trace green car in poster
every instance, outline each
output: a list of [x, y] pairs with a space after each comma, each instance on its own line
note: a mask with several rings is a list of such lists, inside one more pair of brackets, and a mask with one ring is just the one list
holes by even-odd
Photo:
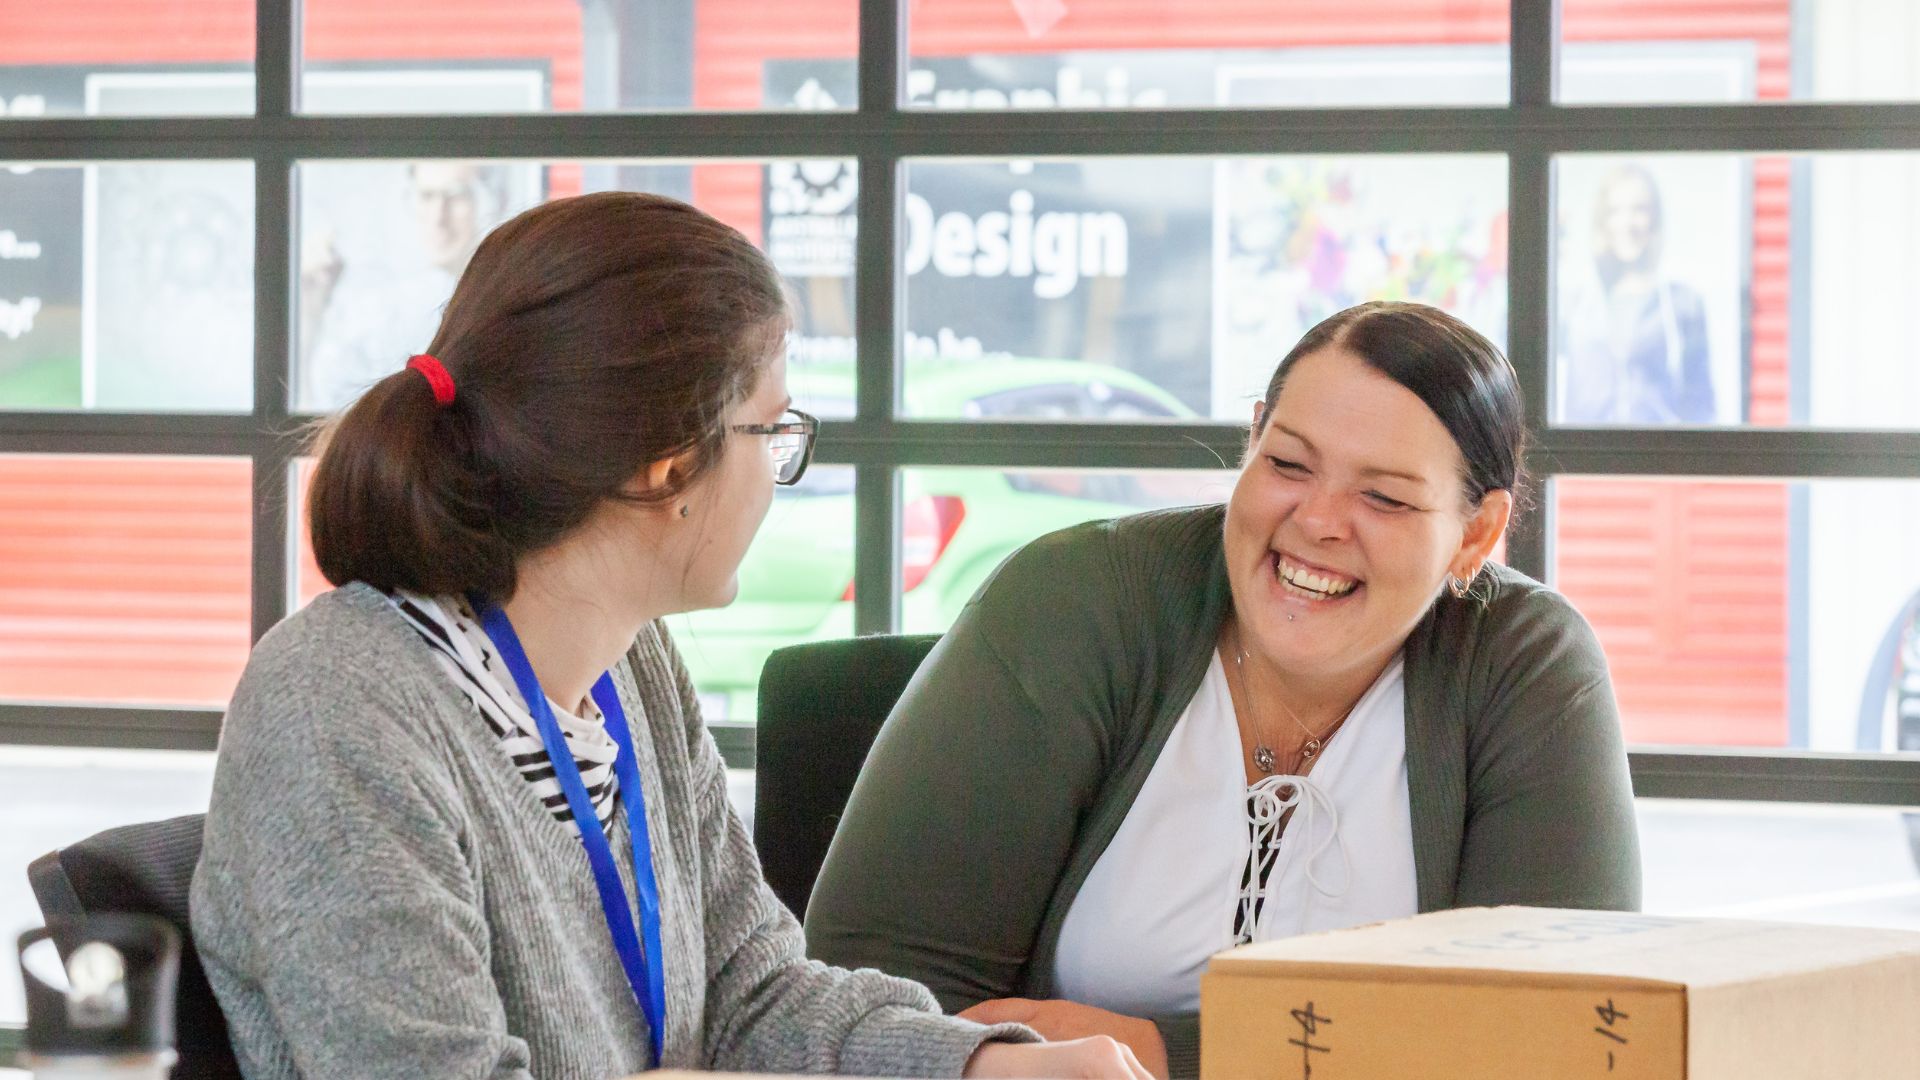
[[[975, 468], [913, 468], [902, 473], [902, 625], [905, 633], [942, 632], [998, 564], [1024, 543], [1042, 534], [1081, 522], [1225, 496], [1225, 488], [1210, 474], [1099, 473]], [[708, 721], [749, 721], [755, 713], [757, 679], [773, 649], [800, 642], [852, 636], [854, 506], [852, 469], [815, 464], [799, 486], [776, 489], [776, 499], [739, 572], [739, 598], [727, 608], [674, 617], [670, 628], [692, 674]], [[929, 418], [1128, 421], [1192, 419], [1196, 414], [1174, 396], [1135, 374], [1094, 364], [1059, 360], [915, 360], [906, 383], [906, 415]], [[789, 377], [797, 403], [810, 411], [843, 416], [852, 411], [854, 375], [851, 363], [796, 367]]]

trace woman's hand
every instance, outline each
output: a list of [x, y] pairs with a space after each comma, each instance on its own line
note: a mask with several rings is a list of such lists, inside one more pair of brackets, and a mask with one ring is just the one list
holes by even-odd
[[1151, 1020], [1131, 1017], [1071, 1001], [1007, 998], [983, 1002], [959, 1013], [962, 1018], [984, 1024], [1017, 1023], [1031, 1027], [1051, 1043], [1107, 1036], [1132, 1051], [1131, 1056], [1154, 1077], [1164, 1078], [1169, 1074], [1165, 1046], [1158, 1028]]
[[1108, 1037], [1097, 1036], [1078, 1040], [1024, 1044], [990, 1041], [978, 1048], [969, 1060], [962, 1075], [967, 1078], [1052, 1078], [1056, 1080], [1151, 1080], [1153, 1074], [1140, 1064], [1128, 1047]]

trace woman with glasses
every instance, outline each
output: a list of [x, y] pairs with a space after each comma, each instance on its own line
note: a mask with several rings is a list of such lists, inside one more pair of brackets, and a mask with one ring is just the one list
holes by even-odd
[[742, 824], [728, 804], [725, 769], [661, 616], [731, 602], [738, 567], [778, 485], [801, 479], [818, 425], [789, 406], [783, 350], [789, 320], [776, 271], [739, 233], [687, 205], [652, 195], [604, 193], [545, 204], [508, 221], [478, 246], [428, 351], [376, 385], [323, 431], [308, 506], [316, 557], [336, 588], [278, 626], [257, 645], [229, 708], [192, 902], [194, 935], [247, 1076], [613, 1078], [661, 1066], [749, 1071], [938, 1076], [1145, 1076], [1123, 1047], [1103, 1038], [1042, 1045], [1029, 1029], [944, 1017], [925, 988], [872, 971], [849, 972], [804, 959], [799, 926], [764, 883]]
[[1246, 454], [1229, 501], [1082, 525], [1038, 539], [999, 568], [927, 659], [879, 736], [843, 816], [806, 913], [813, 956], [918, 977], [962, 1016], [1027, 1023], [1051, 1038], [1103, 1033], [1122, 1038], [1153, 1071], [1191, 1077], [1199, 1065], [1199, 977], [1213, 953], [1244, 943], [1477, 904], [1630, 909], [1639, 903], [1637, 839], [1625, 758], [1607, 665], [1590, 628], [1562, 597], [1492, 560], [1522, 487], [1523, 411], [1512, 367], [1483, 336], [1437, 308], [1373, 302], [1334, 315], [1309, 332], [1279, 364], [1252, 418]]

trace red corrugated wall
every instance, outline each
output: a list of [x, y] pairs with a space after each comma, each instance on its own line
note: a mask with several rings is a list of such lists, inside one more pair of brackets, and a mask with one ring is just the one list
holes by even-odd
[[252, 0], [61, 0], [0, 0], [0, 64], [84, 65], [106, 63], [226, 63], [249, 60], [254, 54], [255, 22]]
[[[1557, 483], [1557, 585], [1592, 621], [1610, 659], [1630, 739], [1647, 742], [1779, 746], [1788, 739], [1788, 495], [1786, 484], [1676, 483], [1570, 478]], [[1766, 101], [1790, 97], [1791, 19], [1789, 0], [1566, 0], [1563, 34], [1571, 41], [1741, 39], [1755, 44], [1757, 96]], [[1755, 425], [1780, 426], [1789, 420], [1790, 164], [1785, 157], [1768, 157], [1753, 162], [1749, 416]]]
[[[550, 63], [555, 107], [576, 110], [581, 103], [581, 21], [578, 0], [429, 0], [404, 6], [369, 0], [305, 0], [305, 56], [317, 61], [403, 59], [532, 59]], [[254, 54], [255, 23], [253, 0], [0, 0], [0, 64], [226, 63], [250, 61]]]
[[53, 701], [97, 698], [152, 703], [225, 703], [246, 657], [250, 639], [251, 465], [243, 459], [0, 456], [0, 699]]

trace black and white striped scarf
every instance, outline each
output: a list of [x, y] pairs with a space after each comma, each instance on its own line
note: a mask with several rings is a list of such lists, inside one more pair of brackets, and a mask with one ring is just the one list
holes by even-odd
[[[500, 746], [549, 811], [573, 836], [579, 833], [532, 714], [476, 615], [464, 599], [427, 597], [399, 590], [388, 599], [430, 647], [440, 663], [499, 739]], [[572, 753], [603, 830], [610, 835], [618, 784], [614, 768], [617, 746], [605, 728], [603, 715], [590, 698], [586, 705], [588, 716], [580, 718], [549, 698], [549, 705]]]

